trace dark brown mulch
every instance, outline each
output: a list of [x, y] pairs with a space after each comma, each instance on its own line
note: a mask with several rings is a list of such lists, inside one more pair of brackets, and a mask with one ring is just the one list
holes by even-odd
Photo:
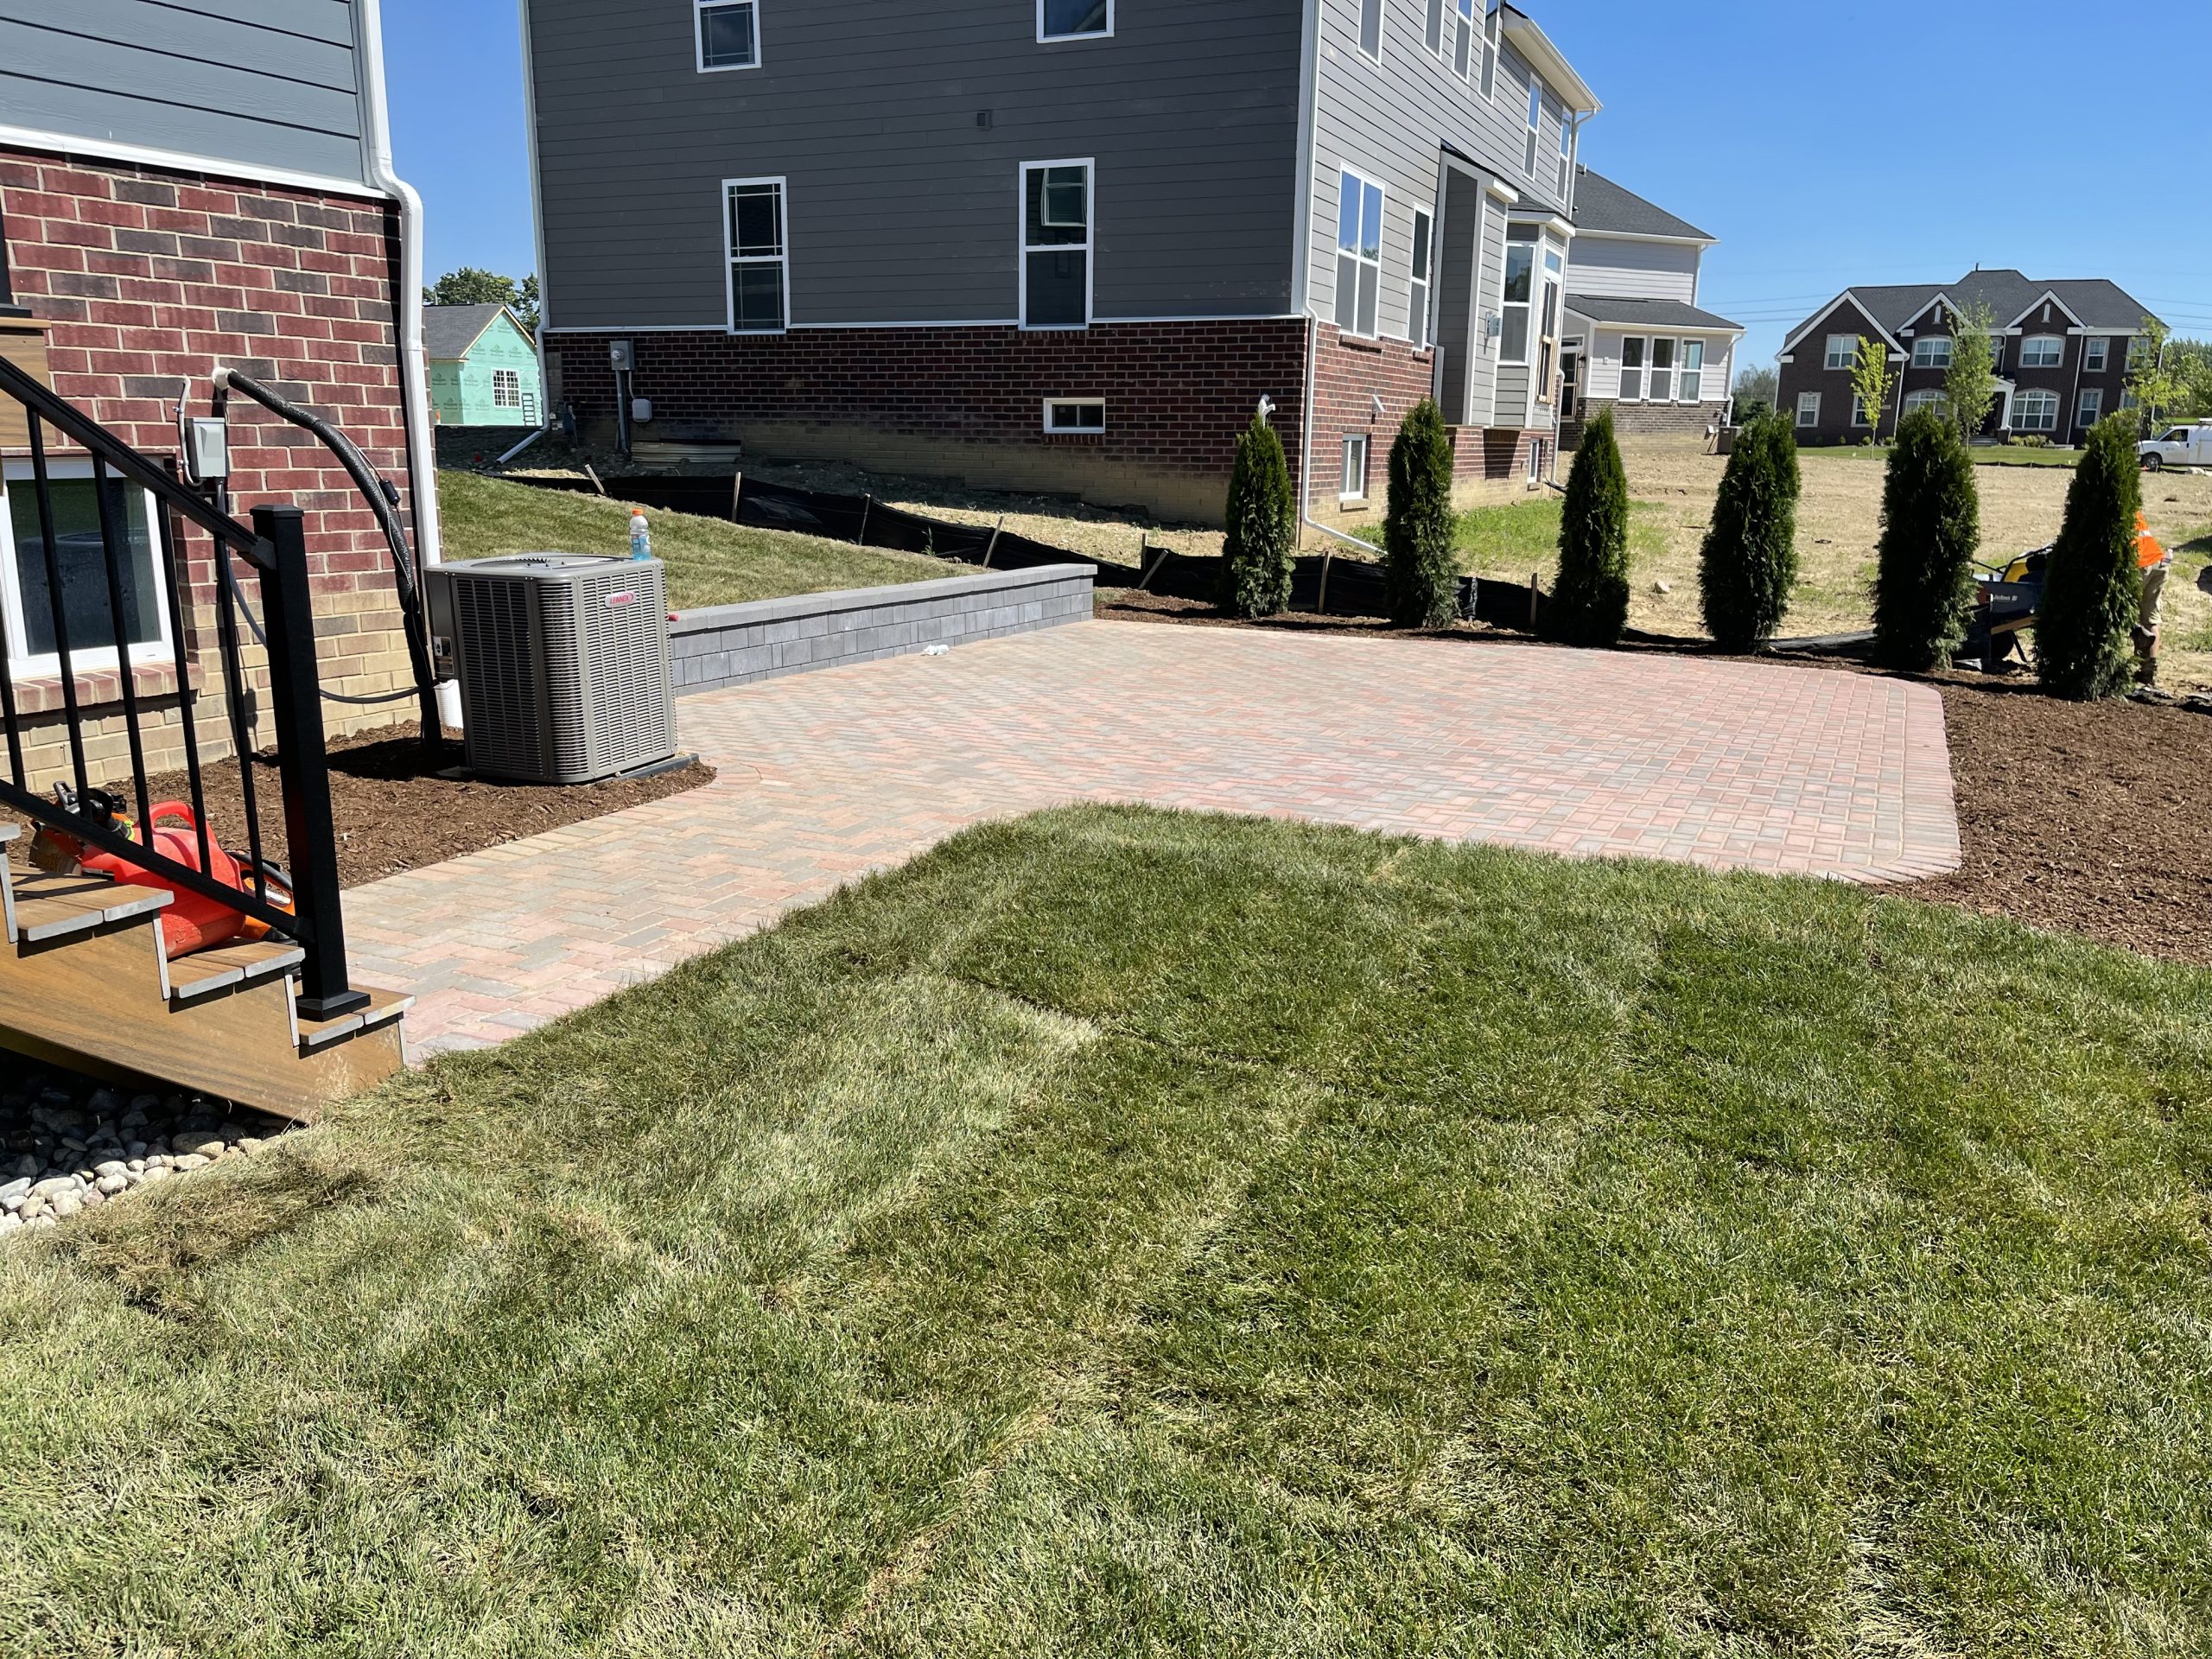
[[1940, 686], [1944, 697], [1964, 854], [1962, 871], [1900, 890], [1916, 898], [2080, 934], [2152, 957], [2212, 965], [2212, 721], [2189, 710], [2126, 702], [2076, 704], [2044, 697], [2026, 683], [1978, 684], [1946, 680]]
[[[457, 745], [429, 760], [418, 741], [381, 733], [332, 744], [331, 781], [341, 887], [351, 887], [682, 792], [712, 780], [714, 770], [696, 761], [683, 770], [652, 778], [562, 787], [447, 779], [435, 772], [462, 764]], [[248, 845], [237, 763], [227, 760], [207, 769], [206, 788], [211, 828], [225, 847], [243, 855]], [[285, 861], [278, 778], [273, 756], [257, 756], [253, 776], [266, 853]], [[149, 786], [150, 800], [190, 800], [188, 781], [180, 773], [154, 779]]]
[[[1996, 679], [1964, 672], [1930, 679], [1944, 699], [1963, 850], [1961, 873], [1893, 889], [1902, 895], [2075, 934], [2164, 959], [2212, 966], [2212, 718], [2187, 709], [2122, 701], [2083, 706], [2043, 696], [2025, 677]], [[1253, 624], [1226, 617], [1203, 602], [1102, 589], [1097, 614], [1117, 620], [1381, 635], [1389, 626], [1377, 620], [1288, 614]], [[1462, 626], [1427, 638], [1551, 649], [1523, 635]], [[1853, 672], [1878, 672], [1848, 656], [1796, 654], [1757, 660]], [[1623, 648], [1714, 657], [1708, 646], [1644, 645]]]

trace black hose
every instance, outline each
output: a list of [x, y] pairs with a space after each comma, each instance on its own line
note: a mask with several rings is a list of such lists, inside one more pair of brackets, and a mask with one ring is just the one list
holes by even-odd
[[[223, 557], [219, 563], [222, 578], [253, 637], [264, 651], [269, 650], [269, 641], [264, 628], [253, 612], [237, 581], [227, 557]], [[355, 696], [320, 690], [319, 695], [325, 701], [357, 706], [378, 706], [416, 696], [416, 690], [412, 686], [395, 691], [371, 696]]]
[[[435, 749], [443, 741], [427, 626], [414, 557], [397, 512], [397, 493], [379, 475], [350, 439], [312, 412], [294, 404], [249, 375], [233, 369], [218, 372], [218, 387], [234, 389], [273, 413], [316, 436], [340, 462], [377, 518], [389, 546], [421, 715], [424, 745]], [[329, 701], [356, 704], [399, 701], [396, 694], [365, 699], [325, 692]]]

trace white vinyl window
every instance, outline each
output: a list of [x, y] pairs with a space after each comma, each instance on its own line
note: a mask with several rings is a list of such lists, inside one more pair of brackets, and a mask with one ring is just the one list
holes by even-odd
[[[1484, 44], [1481, 64], [1480, 87], [1481, 96], [1486, 103], [1495, 99], [1501, 0], [1484, 0]], [[1472, 4], [1472, 0], [1462, 0], [1463, 8]]]
[[1359, 48], [1363, 54], [1377, 62], [1381, 60], [1383, 29], [1385, 0], [1360, 0]]
[[1854, 392], [1853, 396], [1851, 423], [1853, 428], [1865, 428], [1870, 425], [1864, 397]]
[[1062, 398], [1047, 400], [1044, 405], [1044, 430], [1049, 434], [1103, 434], [1106, 426], [1106, 404], [1103, 398]]
[[1340, 173], [1339, 217], [1337, 268], [1336, 324], [1343, 333], [1370, 339], [1376, 336], [1381, 270], [1381, 243], [1385, 195], [1382, 187], [1346, 168]]
[[519, 409], [522, 405], [520, 372], [511, 369], [493, 369], [492, 378], [493, 403], [496, 409]]
[[1858, 337], [1854, 335], [1831, 335], [1827, 338], [1825, 366], [1828, 371], [1847, 370], [1855, 365], [1858, 350]]
[[1543, 107], [1543, 89], [1541, 80], [1532, 73], [1529, 83], [1527, 121], [1525, 170], [1527, 177], [1533, 181], [1537, 177], [1537, 157], [1541, 142], [1541, 126]]
[[1032, 329], [1077, 329], [1088, 327], [1092, 314], [1092, 231], [1094, 213], [1094, 162], [1084, 160], [1024, 163], [1020, 169], [1021, 224], [1020, 316], [1022, 327]]
[[2029, 390], [2018, 393], [2013, 401], [2012, 424], [2015, 430], [2026, 433], [2050, 433], [2056, 430], [2059, 404], [2057, 393], [2043, 390]]
[[1678, 342], [1672, 339], [1660, 338], [1652, 340], [1649, 377], [1649, 401], [1659, 404], [1672, 401], [1674, 394], [1674, 375]]
[[1925, 335], [1916, 338], [1912, 345], [1911, 366], [1920, 369], [1948, 369], [1952, 365], [1954, 347], [1952, 337], [1946, 335]]
[[758, 0], [694, 0], [698, 71], [702, 73], [753, 69], [762, 65]]
[[1701, 401], [1706, 341], [1685, 339], [1681, 346], [1681, 366], [1678, 386], [1679, 401], [1691, 404]]
[[1476, 48], [1476, 0], [1453, 0], [1456, 15], [1452, 40], [1452, 60], [1454, 70], [1463, 80], [1469, 78], [1473, 69]]
[[2004, 335], [1999, 334], [1990, 336], [1992, 372], [2002, 373], [2005, 365], [2006, 340]]
[[1796, 426], [1800, 429], [1814, 428], [1819, 424], [1821, 404], [1821, 394], [1816, 391], [1801, 392], [1796, 409]]
[[2063, 340], [2056, 336], [2035, 336], [2024, 340], [2020, 362], [2023, 368], [2055, 368], [2062, 365], [2063, 353]]
[[1431, 334], [1431, 295], [1433, 283], [1433, 215], [1427, 211], [1416, 210], [1414, 215], [1414, 230], [1408, 301], [1408, 338], [1416, 348], [1425, 348], [1433, 343]]
[[1542, 261], [1545, 273], [1541, 305], [1539, 359], [1535, 392], [1538, 403], [1550, 404], [1553, 397], [1552, 383], [1558, 350], [1560, 307], [1564, 274], [1564, 256], [1547, 246]]
[[2152, 354], [2148, 339], [2139, 334], [2129, 337], [2126, 354], [2126, 367], [2132, 373], [2146, 365]]
[[1345, 503], [1365, 499], [1368, 496], [1370, 445], [1369, 434], [1347, 435], [1344, 441], [1339, 501]]
[[1569, 196], [1573, 130], [1572, 123], [1563, 115], [1560, 122], [1558, 166], [1558, 196], [1561, 202], [1567, 201]]
[[1618, 396], [1621, 400], [1632, 403], [1643, 401], [1645, 373], [1648, 359], [1648, 341], [1642, 337], [1630, 337], [1623, 340], [1619, 390]]
[[2081, 391], [2076, 421], [2077, 427], [2086, 429], [2094, 427], [2101, 417], [2103, 393], [2101, 389], [2090, 388]]
[[1909, 392], [1904, 401], [1904, 412], [1908, 415], [1924, 409], [1941, 409], [1945, 406], [1946, 400], [1944, 391], [1935, 388], [1926, 388]]
[[[115, 609], [110, 603], [99, 495], [91, 461], [49, 460], [48, 495], [54, 518], [51, 552], [60, 577], [61, 625], [68, 638], [72, 669], [78, 672], [117, 668]], [[60, 664], [46, 527], [29, 461], [10, 460], [0, 474], [0, 627], [3, 627], [10, 673], [17, 680], [60, 675]], [[110, 519], [118, 535], [118, 557], [124, 639], [130, 663], [168, 662], [174, 658], [158, 534], [158, 508], [150, 493], [110, 474], [105, 485]]]
[[1427, 0], [1425, 41], [1428, 50], [1434, 55], [1445, 55], [1446, 32], [1447, 0]]
[[2093, 337], [2085, 340], [2085, 370], [2094, 372], [2102, 372], [2107, 369], [2110, 340], [2103, 337]]
[[1115, 32], [1114, 0], [1037, 0], [1037, 38], [1039, 42], [1110, 37]]
[[1536, 252], [1535, 230], [1509, 229], [1506, 248], [1502, 310], [1501, 363], [1528, 364], [1529, 357]]
[[785, 180], [775, 178], [725, 181], [725, 232], [729, 265], [728, 327], [732, 334], [782, 334], [789, 325], [789, 286]]

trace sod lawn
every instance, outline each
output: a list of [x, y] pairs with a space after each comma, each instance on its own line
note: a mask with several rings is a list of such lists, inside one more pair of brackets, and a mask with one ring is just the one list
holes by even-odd
[[2212, 975], [1837, 886], [1418, 843], [1284, 824], [1087, 807], [969, 832], [903, 870], [501, 1050], [438, 1060], [309, 1131], [0, 1250], [0, 1652], [203, 1656], [2184, 1655], [2212, 1649]]
[[[670, 604], [685, 609], [848, 588], [891, 585], [975, 572], [973, 567], [900, 551], [872, 549], [789, 532], [741, 526], [703, 517], [648, 509], [655, 553], [666, 565]], [[441, 472], [439, 494], [446, 558], [464, 560], [548, 550], [628, 556], [630, 505], [616, 499], [550, 491], [455, 470]]]

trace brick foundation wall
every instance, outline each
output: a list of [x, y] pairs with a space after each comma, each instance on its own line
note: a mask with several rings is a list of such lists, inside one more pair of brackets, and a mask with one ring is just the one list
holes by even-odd
[[[1388, 454], [1406, 414], [1422, 398], [1432, 395], [1434, 369], [1433, 351], [1418, 350], [1404, 340], [1372, 340], [1346, 336], [1332, 323], [1315, 327], [1313, 405], [1315, 449], [1309, 484], [1309, 508], [1322, 518], [1339, 512], [1345, 440], [1360, 433], [1369, 436], [1369, 503], [1379, 512], [1388, 487]], [[1292, 462], [1294, 480], [1298, 463], [1294, 455]]]
[[[640, 437], [739, 439], [764, 459], [839, 459], [878, 470], [959, 476], [980, 486], [1077, 493], [1098, 504], [1141, 505], [1168, 518], [1219, 523], [1237, 439], [1263, 394], [1276, 403], [1275, 423], [1294, 455], [1302, 399], [1305, 324], [1295, 320], [1099, 324], [1084, 331], [1030, 332], [1000, 327], [798, 330], [785, 334], [562, 333], [548, 337], [561, 394], [590, 437], [611, 438], [617, 405], [607, 342], [628, 337], [637, 354], [632, 392], [652, 402], [654, 419]], [[1043, 403], [1052, 397], [1104, 397], [1107, 430], [1095, 436], [1044, 434]]]
[[[44, 153], [0, 149], [0, 196], [17, 301], [46, 322], [54, 390], [137, 448], [158, 461], [175, 453], [175, 399], [189, 381], [188, 412], [207, 414], [213, 368], [240, 367], [341, 428], [403, 494], [402, 515], [411, 518], [394, 303], [397, 268], [397, 209], [391, 204]], [[296, 504], [306, 512], [324, 689], [369, 696], [409, 683], [405, 644], [382, 531], [338, 464], [314, 439], [239, 398], [230, 406], [235, 515], [244, 520], [259, 503]], [[197, 684], [219, 683], [212, 612], [214, 570], [209, 543], [194, 532], [184, 539], [191, 571], [182, 654]], [[27, 722], [27, 757], [41, 784], [62, 774], [67, 748], [57, 719], [49, 714]], [[170, 671], [159, 721], [148, 714], [150, 767], [181, 762], [180, 702]], [[370, 709], [326, 704], [329, 729], [340, 733], [412, 718], [415, 705], [404, 701]], [[204, 755], [229, 753], [228, 730], [219, 698], [194, 696]], [[103, 770], [128, 770], [118, 719], [104, 718], [92, 734]], [[26, 686], [23, 706], [58, 702], [57, 687]]]
[[1617, 433], [1624, 435], [1675, 435], [1703, 437], [1708, 426], [1719, 419], [1726, 406], [1721, 402], [1656, 404], [1592, 399], [1587, 404], [1586, 419], [1593, 418], [1600, 409], [1612, 409]]

